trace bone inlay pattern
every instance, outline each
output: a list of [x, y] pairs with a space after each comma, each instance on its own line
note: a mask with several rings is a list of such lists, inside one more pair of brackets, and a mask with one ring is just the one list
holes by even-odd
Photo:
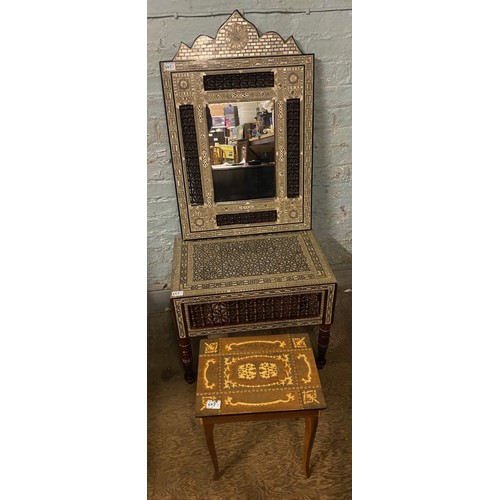
[[220, 292], [226, 294], [228, 290], [237, 291], [240, 286], [250, 293], [250, 286], [254, 289], [274, 289], [300, 285], [327, 285], [336, 281], [327, 260], [311, 231], [298, 231], [297, 232], [250, 236], [242, 238], [232, 237], [217, 240], [213, 239], [201, 241], [183, 241], [177, 237], [174, 246], [174, 265], [172, 277], [172, 291], [182, 291], [182, 296], [203, 294], [214, 295]]
[[[294, 236], [282, 236], [275, 239], [262, 240], [264, 239], [246, 240], [244, 244], [240, 241], [229, 241], [211, 242], [194, 246], [193, 251], [194, 272], [193, 277], [194, 281], [200, 281], [247, 276], [300, 272], [311, 271], [310, 266], [298, 241]], [[271, 255], [280, 255], [281, 259], [273, 259]], [[263, 261], [262, 256], [270, 255], [270, 258]]]
[[182, 42], [175, 57], [176, 61], [188, 61], [203, 59], [229, 58], [251, 56], [263, 54], [284, 55], [301, 53], [292, 36], [285, 41], [276, 33], [270, 32], [260, 35], [255, 27], [245, 19], [238, 12], [234, 12], [219, 30], [215, 39], [206, 35], [198, 37], [190, 48]]
[[[275, 31], [260, 35], [255, 27], [235, 11], [220, 28], [215, 39], [207, 36], [198, 37], [191, 48], [182, 43], [174, 60], [160, 62], [175, 180], [179, 207], [181, 229], [184, 239], [194, 240], [255, 234], [269, 234], [277, 232], [307, 230], [311, 228], [312, 154], [313, 94], [313, 55], [302, 53], [291, 36], [285, 41]], [[271, 198], [257, 198], [248, 203], [233, 202], [226, 204], [216, 202], [210, 160], [210, 143], [207, 128], [206, 106], [213, 103], [263, 101], [275, 101], [274, 131], [275, 139], [275, 196]], [[188, 105], [193, 107], [194, 123], [189, 116], [186, 120], [196, 132], [197, 154], [194, 148], [194, 137], [178, 133], [180, 117], [177, 109]], [[191, 148], [186, 156], [186, 145]]]

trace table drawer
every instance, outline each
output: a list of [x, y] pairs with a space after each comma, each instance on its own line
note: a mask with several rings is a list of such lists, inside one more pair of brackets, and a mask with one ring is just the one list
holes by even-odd
[[325, 312], [333, 292], [333, 287], [320, 286], [296, 290], [264, 290], [252, 293], [229, 294], [206, 297], [177, 298], [173, 300], [181, 337], [185, 336], [186, 332], [190, 336], [205, 335], [224, 331], [228, 332], [291, 326], [318, 324], [324, 321]]

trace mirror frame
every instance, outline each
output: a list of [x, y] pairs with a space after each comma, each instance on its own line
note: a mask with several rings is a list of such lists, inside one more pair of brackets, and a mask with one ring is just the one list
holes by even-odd
[[[311, 229], [311, 218], [314, 58], [313, 54], [302, 54], [292, 37], [284, 41], [275, 31], [260, 35], [255, 27], [235, 11], [219, 29], [215, 39], [205, 35], [198, 36], [191, 48], [182, 43], [173, 60], [160, 62], [166, 114], [181, 228], [184, 240]], [[215, 203], [208, 135], [206, 108], [209, 103], [259, 101], [274, 100], [274, 112], [276, 197]], [[223, 89], [205, 90], [204, 79], [208, 75], [223, 75], [211, 80], [222, 81]], [[259, 74], [272, 72], [271, 83], [259, 83]], [[252, 88], [241, 88], [237, 81], [253, 81]], [[228, 89], [225, 81], [233, 81]]]

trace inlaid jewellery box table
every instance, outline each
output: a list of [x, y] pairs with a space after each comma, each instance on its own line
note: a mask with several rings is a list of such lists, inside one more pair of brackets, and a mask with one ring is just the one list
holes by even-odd
[[317, 365], [323, 368], [333, 319], [336, 279], [311, 230], [273, 234], [194, 241], [176, 239], [174, 247], [171, 300], [186, 380], [190, 382], [195, 381], [190, 338], [215, 334], [246, 332], [279, 327], [290, 327], [319, 324], [318, 350]]
[[215, 424], [274, 419], [284, 419], [305, 418], [305, 430], [303, 454], [303, 466], [306, 477], [310, 476], [309, 462], [318, 423], [319, 412], [326, 406], [308, 334], [278, 334], [263, 336], [229, 337], [214, 339], [205, 339], [200, 342], [200, 348], [195, 415], [201, 419], [208, 447], [215, 470], [215, 478], [219, 478], [219, 468], [216, 453], [213, 433]]

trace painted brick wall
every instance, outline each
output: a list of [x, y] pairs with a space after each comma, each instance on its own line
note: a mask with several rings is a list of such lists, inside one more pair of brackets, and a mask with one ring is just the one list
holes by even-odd
[[351, 9], [351, 0], [309, 0], [306, 5], [302, 0], [257, 0], [251, 3], [235, 1], [229, 5], [223, 0], [202, 1], [198, 0], [148, 0], [148, 15], [183, 13], [228, 13], [209, 17], [148, 19], [147, 50], [148, 105], [147, 168], [148, 198], [148, 286], [154, 290], [170, 282], [172, 248], [174, 237], [180, 233], [159, 69], [159, 61], [173, 58], [181, 40], [190, 46], [198, 35], [205, 34], [214, 37], [219, 27], [236, 8], [263, 33], [267, 31], [277, 31], [285, 39], [292, 34], [303, 52], [315, 54], [315, 127], [313, 169], [313, 229], [334, 269], [350, 268], [352, 234], [351, 211], [351, 10], [305, 14], [281, 13], [251, 13], [257, 11], [280, 10], [284, 11], [323, 8]]

